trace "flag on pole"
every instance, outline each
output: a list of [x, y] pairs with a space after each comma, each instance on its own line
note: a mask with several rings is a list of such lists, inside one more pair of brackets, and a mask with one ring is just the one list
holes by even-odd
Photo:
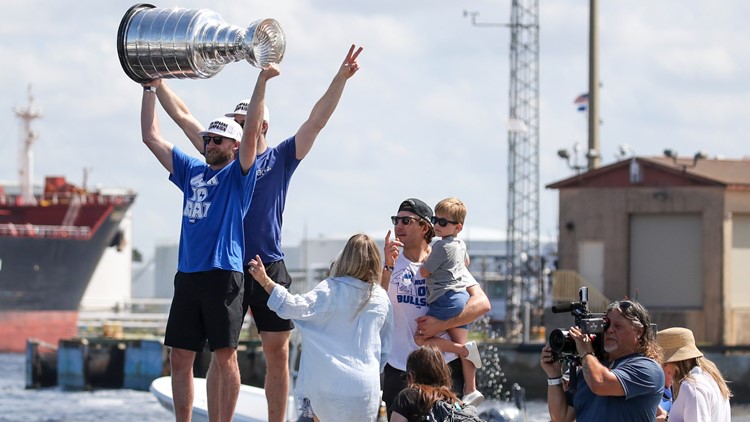
[[580, 95], [574, 100], [574, 104], [576, 105], [577, 111], [582, 112], [586, 111], [588, 107], [589, 93], [585, 93]]

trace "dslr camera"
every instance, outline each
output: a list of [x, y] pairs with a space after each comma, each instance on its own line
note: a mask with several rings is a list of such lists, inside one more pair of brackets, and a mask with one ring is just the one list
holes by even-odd
[[[588, 287], [581, 287], [579, 290], [579, 301], [550, 307], [553, 313], [562, 313], [569, 312], [574, 318], [575, 324], [584, 334], [594, 335], [592, 343], [596, 357], [600, 359], [604, 358], [603, 341], [603, 334], [609, 326], [609, 322], [603, 313], [591, 313], [588, 309]], [[552, 331], [549, 336], [549, 344], [554, 354], [555, 358], [561, 360], [566, 359], [571, 363], [580, 362], [580, 356], [577, 355], [577, 350], [575, 342], [570, 336], [568, 330], [563, 328], [557, 328]]]

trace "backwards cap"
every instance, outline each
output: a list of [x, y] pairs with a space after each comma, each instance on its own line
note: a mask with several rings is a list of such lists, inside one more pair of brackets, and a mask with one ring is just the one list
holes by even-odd
[[[246, 99], [238, 103], [235, 108], [233, 112], [224, 114], [226, 115], [224, 116], [233, 118], [238, 115], [246, 116], [248, 107], [251, 99]], [[264, 109], [263, 120], [270, 123], [270, 114], [268, 108], [264, 104]]]
[[421, 218], [431, 226], [432, 224], [431, 220], [433, 216], [433, 211], [427, 204], [420, 200], [415, 198], [410, 198], [403, 201], [400, 205], [398, 211], [404, 211], [411, 212], [417, 215]]

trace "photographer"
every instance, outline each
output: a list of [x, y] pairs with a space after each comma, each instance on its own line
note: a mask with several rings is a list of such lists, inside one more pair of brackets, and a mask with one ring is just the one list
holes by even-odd
[[568, 335], [575, 342], [577, 355], [570, 360], [575, 365], [571, 369], [570, 390], [566, 393], [562, 387], [562, 366], [558, 355], [554, 353], [548, 342], [541, 352], [541, 366], [548, 377], [548, 407], [552, 421], [654, 421], [664, 385], [664, 375], [660, 366], [661, 352], [656, 342], [649, 313], [639, 303], [632, 301], [615, 301], [608, 306], [606, 314], [607, 325], [603, 333], [603, 349], [606, 356], [595, 356], [592, 336], [584, 333], [577, 327], [571, 327]]

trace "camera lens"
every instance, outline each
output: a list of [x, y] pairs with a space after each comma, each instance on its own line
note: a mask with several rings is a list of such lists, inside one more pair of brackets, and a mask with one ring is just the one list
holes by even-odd
[[575, 342], [571, 339], [567, 330], [555, 329], [550, 333], [549, 340], [549, 344], [554, 353], [574, 354], [576, 351], [576, 347]]

